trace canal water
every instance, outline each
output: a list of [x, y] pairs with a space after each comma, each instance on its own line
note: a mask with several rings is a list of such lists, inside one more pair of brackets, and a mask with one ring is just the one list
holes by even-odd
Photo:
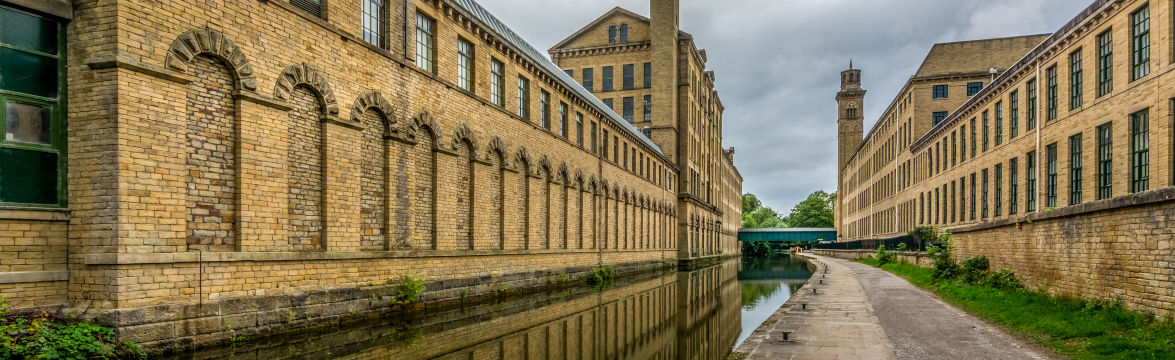
[[722, 359], [788, 297], [810, 275], [803, 261], [784, 256], [764, 259], [733, 259], [708, 268], [687, 272], [672, 271], [648, 274], [616, 281], [605, 288], [572, 287], [544, 293], [509, 296], [494, 302], [437, 311], [422, 311], [414, 315], [392, 314], [332, 325], [302, 332], [172, 355], [169, 359], [251, 359], [270, 360], [293, 359]]

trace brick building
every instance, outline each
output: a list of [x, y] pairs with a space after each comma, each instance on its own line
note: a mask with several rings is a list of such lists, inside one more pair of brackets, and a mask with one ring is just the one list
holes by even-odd
[[862, 138], [861, 70], [851, 69], [842, 73], [838, 104], [839, 152], [837, 223], [839, 241], [894, 237], [923, 225], [951, 231], [961, 259], [983, 254], [992, 259], [993, 268], [1010, 268], [1030, 284], [1064, 294], [1121, 300], [1135, 308], [1165, 315], [1175, 301], [1175, 288], [1171, 281], [1172, 236], [1170, 219], [1175, 213], [1175, 177], [1172, 153], [1175, 89], [1163, 84], [1173, 80], [1175, 37], [1171, 25], [1175, 12], [1170, 2], [1131, 0], [1097, 0], [1053, 34], [936, 44], [870, 132]]
[[[427, 302], [543, 285], [551, 276], [580, 274], [602, 265], [629, 271], [736, 255], [734, 240], [712, 220], [682, 208], [680, 198], [692, 196], [674, 153], [653, 142], [473, 0], [66, 1], [4, 0], [0, 2], [0, 26], [28, 30], [0, 35], [0, 97], [7, 120], [0, 158], [0, 296], [17, 309], [66, 309], [115, 327], [123, 338], [157, 348], [173, 348], [225, 339], [228, 324], [240, 335], [314, 324], [352, 314], [385, 310], [397, 280], [412, 273], [428, 281]], [[606, 157], [606, 145], [627, 149], [626, 162]], [[676, 13], [676, 1], [656, 1], [652, 8]], [[741, 183], [727, 178], [725, 191], [741, 191]]]

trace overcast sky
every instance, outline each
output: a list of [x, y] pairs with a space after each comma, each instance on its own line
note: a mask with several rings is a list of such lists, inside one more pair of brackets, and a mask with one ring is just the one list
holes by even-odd
[[[862, 69], [862, 85], [868, 92], [865, 101], [866, 134], [934, 43], [1054, 32], [1092, 2], [1088, 0], [747, 0], [739, 1], [681, 0], [681, 28], [694, 35], [698, 48], [707, 50], [709, 69], [716, 71], [716, 85], [726, 109], [724, 115], [724, 147], [736, 147], [735, 163], [744, 178], [743, 191], [756, 194], [765, 204], [786, 215], [794, 205], [815, 190], [836, 191], [836, 107], [834, 96], [839, 87], [839, 75], [852, 57], [855, 68]], [[539, 50], [546, 49], [617, 5], [645, 16], [649, 15], [649, 0], [477, 0]]]

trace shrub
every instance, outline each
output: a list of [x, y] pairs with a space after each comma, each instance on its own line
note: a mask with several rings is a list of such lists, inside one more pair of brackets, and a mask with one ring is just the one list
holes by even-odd
[[934, 267], [934, 278], [937, 280], [946, 280], [953, 279], [959, 276], [961, 269], [959, 265], [954, 261], [952, 253], [953, 247], [949, 240], [949, 233], [944, 233], [938, 238], [940, 245], [938, 246], [934, 245], [928, 246], [927, 253], [934, 259], [933, 263]]
[[141, 348], [130, 342], [117, 343], [114, 330], [95, 324], [80, 322], [73, 323], [51, 318], [45, 312], [31, 320], [21, 317], [10, 319], [0, 319], [0, 358], [29, 359], [114, 359], [122, 358], [133, 359], [146, 358], [146, 353]]
[[896, 255], [892, 252], [888, 251], [884, 245], [879, 245], [875, 256], [880, 266], [890, 263], [896, 263]]
[[587, 284], [593, 286], [598, 286], [609, 282], [616, 276], [612, 268], [607, 266], [592, 268], [591, 271], [586, 277]]
[[985, 256], [981, 255], [980, 256], [974, 257], [966, 261], [962, 265], [962, 270], [963, 280], [968, 283], [975, 284], [982, 284], [987, 276], [990, 266], [988, 259]]
[[[419, 297], [426, 289], [423, 279], [413, 274], [404, 274], [397, 286], [397, 294], [395, 298], [396, 301], [402, 303], [409, 303], [417, 301]], [[389, 280], [389, 284], [393, 281]]]
[[986, 279], [986, 285], [1000, 289], [1007, 290], [1019, 290], [1024, 289], [1024, 285], [1016, 278], [1013, 272], [1007, 269], [1002, 269], [999, 271], [988, 275]]

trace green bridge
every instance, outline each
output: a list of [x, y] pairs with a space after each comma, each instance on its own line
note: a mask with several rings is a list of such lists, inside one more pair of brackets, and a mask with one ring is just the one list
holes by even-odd
[[738, 233], [738, 240], [744, 242], [812, 242], [835, 241], [837, 233], [835, 228], [741, 228]]

